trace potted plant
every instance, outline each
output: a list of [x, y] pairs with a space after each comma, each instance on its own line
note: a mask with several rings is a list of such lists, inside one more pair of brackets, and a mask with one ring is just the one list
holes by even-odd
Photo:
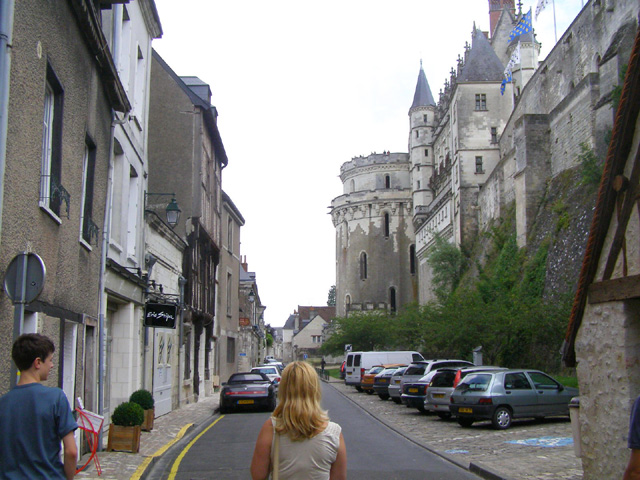
[[151, 431], [153, 428], [155, 412], [154, 405], [154, 400], [152, 394], [148, 390], [143, 389], [135, 391], [131, 395], [129, 401], [140, 405], [144, 411], [144, 420], [142, 424], [142, 431]]
[[114, 410], [111, 416], [111, 424], [109, 430], [107, 451], [128, 451], [134, 453], [138, 453], [140, 447], [141, 425], [144, 419], [144, 411], [142, 407], [136, 403], [130, 402], [123, 402]]

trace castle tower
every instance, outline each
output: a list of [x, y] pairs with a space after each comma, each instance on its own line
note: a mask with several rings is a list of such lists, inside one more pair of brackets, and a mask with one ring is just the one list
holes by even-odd
[[414, 209], [414, 221], [424, 215], [424, 209], [430, 204], [434, 197], [430, 184], [434, 166], [433, 144], [434, 130], [436, 123], [436, 105], [423, 69], [421, 60], [417, 84], [412, 105], [409, 111], [410, 123], [410, 131], [408, 146], [411, 165], [411, 184], [413, 192], [412, 197]]
[[350, 312], [382, 309], [392, 312], [417, 299], [417, 278], [415, 266], [415, 245], [411, 215], [412, 209], [409, 154], [385, 152], [381, 154], [374, 153], [366, 157], [356, 157], [342, 165], [340, 176], [343, 183], [343, 195], [333, 199], [330, 212], [336, 232], [336, 312], [338, 316], [347, 316]]
[[495, 29], [501, 16], [502, 12], [505, 8], [515, 16], [515, 9], [514, 0], [489, 0], [490, 29], [490, 33], [493, 38]]

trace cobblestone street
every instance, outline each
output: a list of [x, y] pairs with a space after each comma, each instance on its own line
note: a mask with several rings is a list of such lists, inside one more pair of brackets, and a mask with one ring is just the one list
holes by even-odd
[[489, 422], [477, 422], [470, 428], [461, 428], [455, 420], [442, 421], [435, 414], [424, 414], [415, 409], [396, 404], [390, 400], [383, 401], [376, 395], [367, 395], [334, 380], [330, 385], [387, 425], [415, 442], [465, 467], [472, 463], [503, 478], [509, 479], [566, 480], [578, 480], [582, 478], [581, 460], [574, 455], [570, 421], [564, 418], [554, 418], [539, 422], [532, 420], [514, 421], [512, 427], [503, 431], [494, 430]]

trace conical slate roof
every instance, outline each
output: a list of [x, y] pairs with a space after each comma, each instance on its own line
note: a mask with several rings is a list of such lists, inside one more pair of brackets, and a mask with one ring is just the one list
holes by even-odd
[[467, 56], [465, 64], [457, 78], [457, 82], [496, 81], [501, 81], [504, 75], [504, 66], [496, 54], [485, 35], [486, 34], [475, 28], [472, 40], [472, 46]]
[[433, 97], [425, 74], [422, 66], [422, 62], [421, 60], [419, 74], [413, 101], [411, 109], [422, 106], [435, 106], [436, 104]]

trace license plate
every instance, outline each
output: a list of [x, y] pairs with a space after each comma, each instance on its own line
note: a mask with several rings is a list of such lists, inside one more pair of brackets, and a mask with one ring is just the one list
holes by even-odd
[[460, 413], [466, 413], [471, 414], [472, 412], [472, 408], [461, 407], [458, 411]]
[[380, 379], [379, 383], [387, 383], [388, 381], [388, 379]]
[[444, 398], [444, 394], [433, 394], [433, 398]]
[[241, 405], [254, 404], [254, 400], [252, 399], [247, 399], [243, 400], [239, 400], [238, 403], [239, 404]]
[[418, 393], [418, 389], [416, 388], [409, 388], [408, 391], [410, 393]]

